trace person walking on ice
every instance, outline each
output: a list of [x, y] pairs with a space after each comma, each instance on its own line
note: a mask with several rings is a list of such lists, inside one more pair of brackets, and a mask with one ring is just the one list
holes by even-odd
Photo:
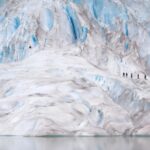
[[147, 79], [147, 77], [145, 73], [144, 78], [146, 81]]

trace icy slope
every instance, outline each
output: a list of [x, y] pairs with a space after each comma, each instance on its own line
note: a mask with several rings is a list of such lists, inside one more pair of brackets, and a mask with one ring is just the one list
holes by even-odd
[[[120, 135], [124, 134], [131, 135], [150, 135], [150, 84], [149, 80], [150, 68], [150, 14], [149, 10], [150, 4], [149, 0], [136, 0], [132, 1], [122, 0], [42, 0], [38, 1], [34, 0], [4, 0], [0, 2], [0, 135], [48, 135], [52, 134], [63, 135]], [[128, 73], [128, 79], [122, 76], [123, 72]], [[136, 79], [139, 73], [141, 79]], [[147, 80], [144, 79], [144, 75], [147, 75]], [[133, 78], [129, 78], [132, 72]]]

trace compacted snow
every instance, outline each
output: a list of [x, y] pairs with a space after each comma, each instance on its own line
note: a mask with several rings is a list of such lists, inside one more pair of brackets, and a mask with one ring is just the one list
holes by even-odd
[[31, 136], [54, 135], [150, 135], [150, 57], [150, 2], [147, 0], [135, 0], [131, 1], [127, 0], [37, 0], [0, 0], [0, 135], [27, 135]]

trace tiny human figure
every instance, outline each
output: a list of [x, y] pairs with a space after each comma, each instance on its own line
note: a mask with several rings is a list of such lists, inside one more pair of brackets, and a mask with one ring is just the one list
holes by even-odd
[[139, 78], [139, 73], [137, 76], [138, 80]]
[[29, 46], [30, 49], [33, 47]]
[[146, 81], [147, 79], [147, 77], [145, 73], [144, 77]]
[[128, 77], [128, 73], [126, 73], [126, 77]]
[[125, 77], [125, 73], [123, 71], [123, 77]]
[[131, 80], [133, 78], [133, 74], [131, 72]]

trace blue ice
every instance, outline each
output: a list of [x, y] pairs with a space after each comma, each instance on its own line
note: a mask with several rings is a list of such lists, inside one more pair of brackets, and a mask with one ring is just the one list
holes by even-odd
[[99, 22], [99, 21], [104, 23], [104, 25], [106, 25], [110, 27], [110, 29], [115, 30], [113, 29], [117, 30], [115, 20], [116, 18], [120, 18], [122, 21], [124, 25], [123, 28], [123, 30], [126, 36], [130, 35], [129, 34], [127, 20], [128, 22], [128, 13], [126, 9], [122, 7], [121, 7], [112, 1], [110, 0], [87, 0], [89, 7], [91, 13], [94, 18]]
[[13, 22], [13, 26], [14, 30], [17, 30], [19, 27], [21, 23], [20, 24], [20, 20], [19, 17], [15, 17], [17, 18], [14, 18]]
[[88, 0], [88, 2], [91, 12], [96, 19], [98, 19], [99, 18], [104, 5], [104, 0]]
[[105, 24], [110, 26], [112, 28], [115, 23], [114, 22], [115, 18], [119, 16], [121, 13], [121, 9], [114, 3], [110, 1], [108, 1], [106, 0], [104, 6], [105, 6], [102, 11], [101, 14], [102, 20]]
[[104, 14], [104, 23], [108, 25], [112, 25], [111, 24], [112, 21], [109, 13], [105, 13], [107, 14]]
[[43, 18], [42, 23], [44, 26], [46, 31], [48, 28], [49, 32], [52, 28], [54, 23], [54, 19], [53, 14], [50, 9], [46, 8], [44, 11], [44, 15]]
[[11, 86], [10, 88], [6, 90], [4, 95], [7, 96], [11, 96], [13, 93], [13, 88]]
[[118, 100], [119, 96], [123, 93], [124, 89], [124, 88], [119, 81], [115, 81], [110, 89], [111, 94], [114, 100]]
[[[15, 45], [4, 46], [2, 50], [1, 52], [0, 50], [0, 63], [6, 62], [10, 62], [14, 61], [21, 60], [24, 58], [26, 53], [25, 46], [23, 43], [19, 43], [17, 47], [13, 46]], [[17, 54], [15, 57], [15, 53]]]
[[31, 40], [32, 38], [32, 45], [36, 46], [38, 43], [38, 38], [34, 35], [33, 34]]
[[82, 33], [80, 38], [81, 42], [83, 42], [87, 39], [88, 29], [86, 27], [82, 27]]
[[0, 16], [0, 23], [4, 21], [3, 20], [6, 18], [4, 16]]
[[0, 63], [4, 62], [3, 61], [4, 53], [3, 51], [0, 51]]
[[9, 61], [13, 61], [14, 59], [15, 49], [14, 45], [10, 45], [8, 48], [9, 50], [9, 54], [8, 59]]
[[80, 26], [79, 21], [76, 14], [73, 10], [68, 4], [66, 7], [66, 11], [67, 15], [70, 25], [71, 30], [73, 35], [73, 40], [78, 41], [76, 40], [80, 39]]
[[96, 75], [95, 78], [96, 81], [100, 81], [103, 80], [103, 77], [99, 75]]
[[73, 0], [73, 2], [77, 4], [81, 4], [82, 2], [82, 0]]
[[0, 7], [3, 6], [6, 1], [7, 0], [0, 0]]
[[129, 48], [129, 43], [127, 42], [125, 42], [125, 50], [128, 50]]
[[4, 30], [2, 34], [5, 36], [7, 36], [8, 39], [12, 37], [11, 36], [19, 27], [21, 23], [19, 17], [14, 17], [16, 18], [13, 18], [12, 22], [8, 25], [7, 29], [5, 31]]
[[126, 22], [124, 25], [124, 34], [127, 36], [129, 36], [128, 25]]
[[4, 60], [9, 62], [13, 61], [14, 57], [14, 55], [15, 49], [13, 45], [9, 45], [11, 46], [5, 47], [3, 49], [3, 62]]
[[85, 27], [81, 27], [80, 22], [77, 16], [75, 11], [69, 6], [71, 5], [67, 5], [65, 10], [66, 10], [67, 17], [69, 22], [73, 38], [73, 41], [78, 41], [79, 39], [82, 43], [83, 42], [85, 41], [87, 37], [88, 29]]
[[128, 14], [127, 9], [123, 8], [121, 11], [120, 17], [121, 17], [124, 22], [127, 22], [129, 18]]
[[20, 60], [24, 59], [24, 58], [26, 54], [25, 46], [24, 43], [20, 43], [18, 47], [19, 51], [18, 49], [19, 59]]

